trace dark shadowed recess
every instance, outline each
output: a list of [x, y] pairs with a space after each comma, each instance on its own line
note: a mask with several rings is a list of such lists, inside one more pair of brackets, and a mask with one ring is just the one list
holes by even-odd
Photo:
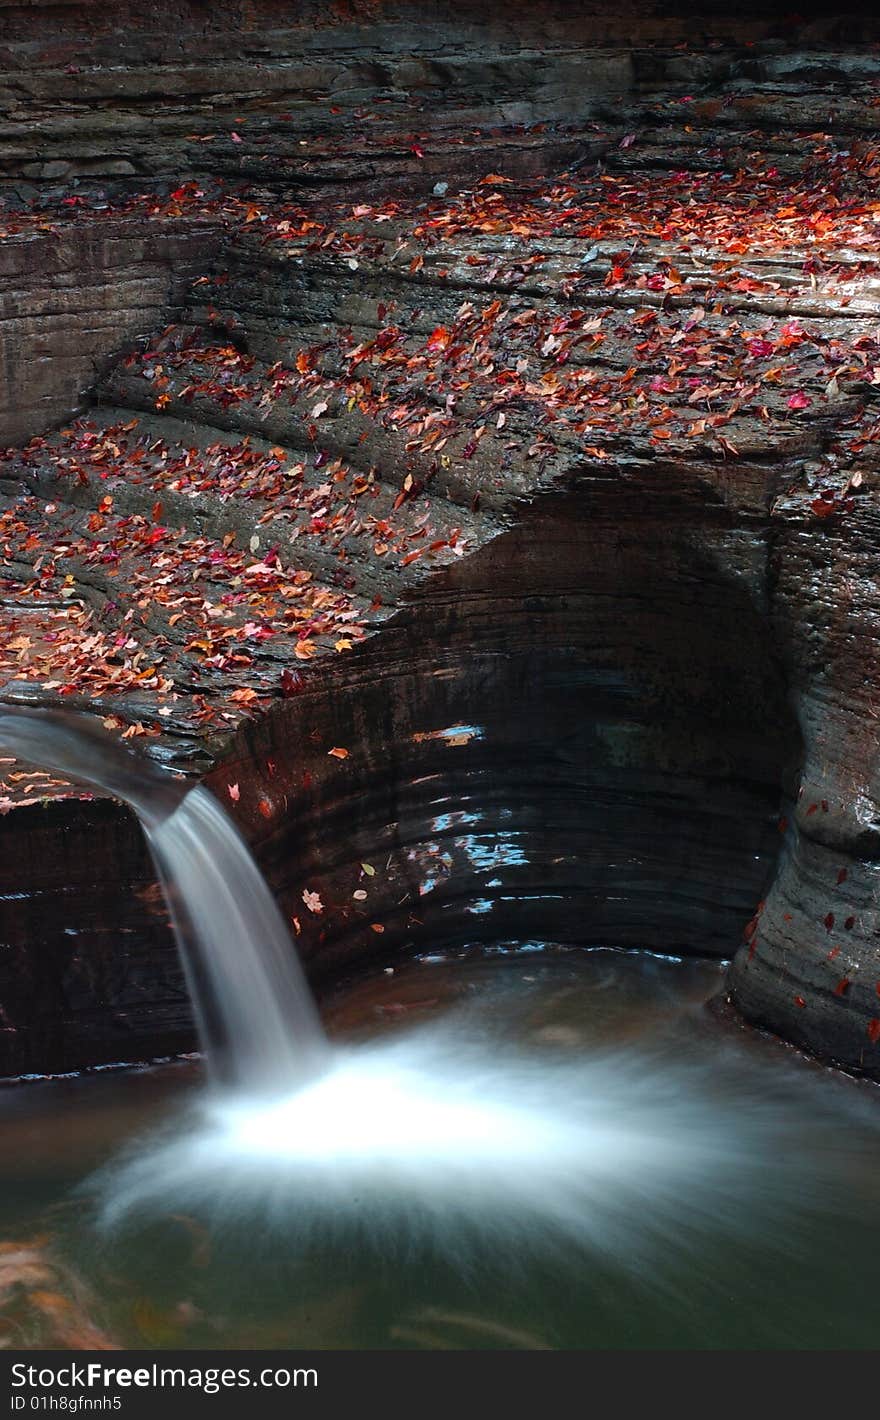
[[[591, 491], [551, 497], [461, 567], [437, 576], [381, 633], [238, 738], [238, 749], [208, 781], [222, 799], [235, 782], [262, 862], [299, 929], [300, 948], [316, 975], [380, 954], [481, 942], [544, 940], [730, 957], [775, 868], [784, 800], [796, 781], [801, 741], [785, 697], [765, 608], [767, 552], [762, 521], [731, 516], [716, 498], [696, 502], [672, 469], [590, 483]], [[277, 813], [281, 827], [261, 838], [259, 821]], [[321, 911], [311, 911], [302, 893], [318, 893]]]

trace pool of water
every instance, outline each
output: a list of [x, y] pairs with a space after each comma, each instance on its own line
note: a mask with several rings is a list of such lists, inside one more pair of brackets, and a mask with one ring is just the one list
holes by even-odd
[[310, 1101], [211, 1113], [198, 1060], [0, 1089], [0, 1345], [15, 1347], [452, 1348], [875, 1348], [880, 1340], [880, 1089], [825, 1070], [772, 1041], [721, 1023], [704, 1007], [723, 981], [719, 964], [531, 943], [424, 958], [340, 988], [323, 1013], [342, 1060], [335, 1083]]

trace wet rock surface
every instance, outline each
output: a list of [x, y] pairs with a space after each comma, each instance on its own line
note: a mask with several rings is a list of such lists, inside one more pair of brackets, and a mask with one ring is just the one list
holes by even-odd
[[[110, 66], [106, 7], [73, 6], [55, 41], [35, 51], [21, 11], [2, 93], [20, 141], [5, 163], [3, 461], [0, 465], [4, 702], [87, 708], [178, 773], [206, 778], [255, 843], [315, 978], [435, 944], [536, 938], [733, 957], [729, 996], [745, 1017], [849, 1068], [880, 1076], [880, 963], [875, 938], [876, 308], [877, 61], [864, 20], [805, 20], [796, 44], [758, 16], [734, 21], [706, 10], [704, 44], [682, 49], [681, 19], [639, 8], [636, 43], [609, 11], [576, 21], [546, 6], [541, 45], [524, 10], [488, 27], [474, 5], [457, 33], [351, 8], [346, 29], [308, 16], [283, 39], [271, 27], [272, 7], [252, 7], [241, 59], [218, 20], [183, 64], [164, 38], [139, 33]], [[3, 765], [4, 841], [0, 1068], [6, 1075], [163, 1053], [192, 1044], [188, 1006], [146, 853], [128, 812], [19, 765]]]

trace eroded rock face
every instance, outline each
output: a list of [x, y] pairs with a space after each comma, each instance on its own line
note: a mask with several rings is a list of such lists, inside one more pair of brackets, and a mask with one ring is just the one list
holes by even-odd
[[[33, 6], [15, 13], [2, 100], [18, 138], [6, 157], [4, 444], [13, 445], [0, 466], [4, 701], [87, 707], [182, 774], [203, 775], [245, 827], [283, 901], [315, 980], [403, 950], [531, 938], [733, 956], [729, 997], [745, 1017], [850, 1068], [880, 1077], [880, 973], [875, 936], [876, 426], [876, 63], [863, 21], [820, 17], [786, 45], [762, 15], [730, 18], [706, 5], [700, 50], [682, 50], [693, 16], [512, 5], [501, 19], [464, 4], [415, 29], [410, 6], [354, 6], [275, 29], [269, 4], [248, 7], [234, 51], [222, 16], [201, 24], [185, 62], [165, 23], [191, 24], [190, 7], [152, 8], [109, 66], [111, 6], [72, 5], [52, 42], [32, 43]], [[64, 1068], [189, 1048], [193, 1028], [163, 909], [135, 823], [122, 807], [4, 765], [0, 1074]]]
[[122, 220], [97, 226], [71, 223], [65, 231], [40, 231], [38, 223], [19, 235], [7, 235], [0, 245], [0, 427], [3, 444], [18, 444], [78, 413], [111, 358], [132, 338], [149, 332], [170, 316], [217, 244], [210, 222], [162, 225]]
[[99, 1063], [136, 1061], [194, 1048], [190, 1005], [168, 925], [167, 915], [137, 820], [130, 811], [112, 800], [72, 796], [23, 806], [0, 819], [4, 867], [2, 877], [2, 944], [0, 948], [0, 1067], [4, 1076], [65, 1071]]
[[[766, 521], [755, 508], [737, 522], [710, 487], [676, 486], [672, 477], [587, 480], [569, 494], [547, 498], [476, 556], [433, 578], [375, 639], [333, 667], [275, 713], [240, 734], [232, 753], [208, 781], [223, 801], [232, 782], [242, 789], [237, 806], [298, 929], [301, 950], [319, 974], [369, 955], [501, 940], [553, 940], [727, 956], [734, 951], [748, 909], [772, 875], [779, 841], [780, 798], [798, 763], [798, 735], [785, 704], [766, 616]], [[311, 911], [302, 894], [319, 893], [321, 912]]]
[[[210, 9], [197, 0], [168, 0], [145, 7], [81, 0], [62, 5], [3, 4], [4, 41], [0, 51], [0, 130], [4, 139], [0, 182], [17, 191], [95, 179], [139, 190], [167, 179], [210, 175], [234, 182], [304, 190], [338, 188], [353, 196], [427, 191], [433, 182], [480, 176], [506, 162], [521, 173], [545, 173], [583, 155], [581, 125], [637, 97], [667, 95], [678, 83], [700, 88], [729, 70], [730, 51], [745, 45], [750, 77], [762, 77], [764, 60], [784, 44], [833, 45], [876, 37], [876, 19], [855, 5], [831, 13], [813, 0], [802, 0], [797, 20], [775, 15], [759, 4], [679, 3], [546, 0], [498, 5], [491, 0], [445, 0], [427, 9], [413, 0], [302, 0], [294, 6], [266, 0]], [[823, 86], [838, 77], [834, 57], [797, 79], [801, 107], [823, 102]], [[786, 107], [786, 70], [774, 100]]]
[[876, 1076], [880, 1075], [880, 947], [878, 941], [878, 685], [876, 548], [880, 524], [873, 466], [877, 457], [869, 445], [862, 457], [863, 496], [856, 519], [825, 518], [819, 530], [809, 500], [799, 493], [780, 499], [774, 511], [775, 563], [774, 609], [790, 698], [803, 732], [805, 755], [797, 803], [788, 823], [781, 865], [767, 897], [747, 930], [748, 943], [738, 953], [730, 974], [730, 998], [745, 1016], [819, 1055]]

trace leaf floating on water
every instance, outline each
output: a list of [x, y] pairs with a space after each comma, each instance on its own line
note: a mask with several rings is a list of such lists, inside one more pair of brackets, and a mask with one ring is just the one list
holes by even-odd
[[314, 914], [318, 915], [323, 912], [323, 904], [320, 895], [316, 892], [308, 890], [304, 890], [302, 894], [302, 899], [307, 909]]
[[348, 749], [340, 747], [335, 747], [328, 751], [328, 756], [343, 760], [349, 758], [349, 753]]
[[240, 788], [238, 783], [230, 784], [227, 791], [230, 798], [233, 802], [238, 802], [240, 799]]

